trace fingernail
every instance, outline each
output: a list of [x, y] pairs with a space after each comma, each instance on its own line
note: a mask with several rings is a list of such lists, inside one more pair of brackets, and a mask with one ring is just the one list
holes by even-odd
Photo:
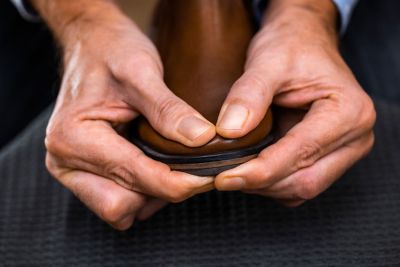
[[193, 141], [197, 138], [203, 134], [208, 130], [209, 130], [212, 125], [209, 123], [195, 116], [190, 116], [188, 117], [183, 119], [180, 123], [178, 127], [178, 132], [185, 137], [190, 140]]
[[230, 130], [241, 130], [244, 125], [247, 119], [249, 114], [249, 110], [245, 107], [241, 105], [233, 104], [227, 107], [223, 113], [218, 125], [219, 128]]
[[224, 178], [222, 182], [220, 187], [218, 189], [222, 191], [230, 191], [239, 190], [243, 188], [245, 184], [243, 178], [239, 177], [233, 177], [229, 178]]

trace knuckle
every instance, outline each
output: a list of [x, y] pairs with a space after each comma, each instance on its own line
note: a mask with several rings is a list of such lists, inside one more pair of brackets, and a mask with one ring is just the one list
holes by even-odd
[[137, 177], [136, 173], [132, 170], [128, 169], [124, 166], [120, 165], [112, 165], [111, 167], [107, 167], [105, 172], [109, 174], [111, 179], [112, 179], [117, 183], [127, 189], [132, 191], [136, 189], [137, 189]]
[[126, 76], [130, 76], [130, 75], [133, 69], [134, 70], [140, 69], [148, 64], [148, 60], [149, 61], [147, 56], [142, 54], [143, 53], [136, 53], [135, 55], [129, 56], [124, 59], [126, 60], [119, 61], [119, 63], [117, 66], [117, 71], [122, 75]]
[[116, 225], [122, 220], [123, 220], [126, 215], [125, 206], [126, 208], [125, 202], [127, 201], [121, 197], [117, 195], [112, 195], [114, 196], [108, 196], [108, 198], [106, 198], [104, 203], [101, 209], [100, 215], [107, 223], [111, 224]]
[[[149, 80], [152, 80], [155, 74], [155, 70], [159, 69], [153, 58], [147, 53], [135, 53], [135, 55], [129, 57], [119, 63], [115, 69], [114, 74], [116, 77], [124, 81], [126, 81], [132, 86], [136, 88], [142, 88], [148, 84]], [[134, 70], [135, 75], [131, 75]]]
[[[169, 124], [165, 122], [169, 121], [173, 122], [178, 120], [179, 115], [183, 111], [182, 106], [178, 108], [179, 104], [178, 100], [173, 97], [166, 97], [164, 98], [159, 100], [158, 103], [155, 103], [154, 108], [154, 112], [155, 124], [161, 128], [165, 128], [164, 127]], [[162, 129], [160, 130], [163, 131]]]
[[144, 156], [143, 152], [137, 150], [136, 154], [131, 155], [131, 157], [128, 161], [123, 164], [115, 164], [114, 162], [110, 162], [104, 163], [104, 170], [106, 174], [108, 174], [109, 178], [110, 178], [123, 187], [131, 191], [135, 191], [139, 189], [139, 177], [137, 171], [135, 170], [135, 166], [136, 162], [140, 162], [142, 156]]
[[56, 153], [61, 150], [61, 145], [62, 139], [61, 135], [59, 131], [52, 131], [48, 133], [47, 133], [45, 137], [45, 146], [48, 152]]
[[263, 89], [262, 92], [264, 92], [264, 89], [267, 89], [267, 85], [263, 77], [257, 73], [255, 73], [251, 76], [250, 80], [251, 84], [255, 86], [256, 88]]
[[321, 149], [320, 145], [315, 142], [307, 141], [309, 142], [304, 142], [300, 143], [300, 144], [297, 151], [296, 152], [296, 160], [297, 158], [296, 164], [296, 168], [298, 169], [302, 169], [311, 166], [319, 156], [322, 152], [322, 147]]
[[[264, 100], [265, 96], [265, 93], [268, 88], [268, 86], [263, 76], [257, 71], [248, 70], [247, 72], [248, 76], [244, 78], [246, 79], [239, 79], [237, 82], [237, 88], [242, 88], [248, 93], [253, 92], [255, 88], [257, 92], [258, 93], [262, 93], [262, 97]], [[252, 90], [247, 90], [247, 89], [251, 89]]]
[[65, 121], [64, 123], [55, 122], [57, 123], [52, 123], [47, 127], [46, 134], [44, 142], [46, 150], [52, 154], [57, 155], [62, 155], [68, 152], [68, 143], [66, 138], [66, 134], [64, 133], [64, 129], [72, 128], [65, 125]]
[[177, 106], [178, 106], [177, 100], [172, 97], [167, 97], [165, 98], [164, 98], [157, 103], [157, 108], [156, 106], [157, 112], [157, 114], [161, 117], [165, 117], [166, 114], [174, 114]]
[[343, 107], [342, 110], [348, 110], [348, 112], [342, 114], [346, 117], [344, 117], [343, 120], [347, 120], [349, 124], [352, 123], [352, 129], [358, 128], [362, 131], [370, 130], [374, 126], [376, 119], [376, 112], [374, 104], [372, 100], [365, 92], [360, 89], [361, 93], [357, 95], [359, 101], [358, 101], [352, 105], [349, 105], [348, 102], [353, 100], [352, 99], [345, 103], [348, 105]]
[[266, 187], [272, 184], [276, 178], [274, 174], [265, 162], [267, 162], [267, 157], [269, 157], [269, 155], [265, 155], [261, 152], [258, 157], [258, 159], [255, 159], [255, 167], [250, 175], [251, 179], [247, 179], [246, 183], [246, 187], [249, 189], [257, 189], [261, 188]]
[[55, 178], [57, 175], [58, 165], [56, 163], [53, 157], [48, 153], [46, 153], [45, 161], [45, 165], [50, 174], [54, 176]]
[[318, 183], [317, 183], [315, 179], [307, 177], [299, 179], [297, 186], [297, 195], [300, 199], [305, 200], [310, 200], [316, 197], [319, 193]]
[[376, 121], [376, 111], [373, 103], [371, 99], [368, 97], [365, 105], [362, 111], [362, 115], [360, 121], [361, 127], [365, 129], [371, 129], [374, 125]]

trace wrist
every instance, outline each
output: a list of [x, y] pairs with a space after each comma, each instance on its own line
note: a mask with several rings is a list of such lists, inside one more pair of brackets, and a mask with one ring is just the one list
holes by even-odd
[[80, 40], [81, 37], [86, 35], [92, 31], [96, 27], [103, 25], [111, 25], [111, 23], [117, 23], [122, 20], [127, 21], [127, 19], [114, 2], [110, 0], [74, 0], [62, 1], [40, 0], [31, 0], [32, 4], [46, 22], [52, 31], [62, 48], [66, 50], [75, 43]]
[[337, 44], [338, 30], [338, 12], [334, 3], [330, 0], [270, 0], [270, 2], [264, 18], [262, 26], [272, 28], [277, 27], [275, 28], [289, 27], [294, 33], [299, 31], [308, 33], [317, 34], [321, 37], [327, 37], [332, 43]]

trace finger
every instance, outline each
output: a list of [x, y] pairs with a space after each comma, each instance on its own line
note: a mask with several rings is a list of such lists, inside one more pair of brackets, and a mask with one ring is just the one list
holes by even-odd
[[303, 201], [312, 199], [327, 189], [352, 166], [361, 158], [367, 154], [373, 145], [374, 139], [373, 134], [371, 133], [362, 138], [342, 147], [330, 154], [322, 158], [310, 167], [299, 170], [288, 177], [262, 190], [254, 190], [253, 193], [277, 199], [282, 199], [296, 201]]
[[166, 138], [176, 141], [188, 146], [200, 146], [205, 144], [213, 138], [216, 134], [214, 125], [208, 121], [198, 112], [185, 102], [171, 92], [160, 78], [153, 77], [147, 81], [144, 85], [129, 92], [128, 102], [132, 105], [132, 108], [136, 109], [145, 116], [154, 129]]
[[310, 110], [301, 122], [288, 131], [288, 133], [281, 139], [261, 152], [258, 157], [236, 168], [224, 172], [217, 176], [216, 181], [217, 188], [221, 190], [257, 189], [266, 187], [286, 177], [300, 169], [308, 167], [315, 163], [318, 159], [370, 131], [373, 124], [373, 118], [364, 119], [360, 114], [349, 114], [345, 108], [333, 100], [327, 99], [323, 99], [314, 103]]
[[142, 221], [145, 220], [146, 220], [152, 216], [158, 211], [164, 207], [168, 204], [168, 202], [158, 199], [150, 199], [147, 204], [141, 209], [137, 215], [137, 219]]
[[169, 167], [162, 163], [151, 159], [131, 143], [117, 134], [110, 126], [103, 122], [91, 121], [81, 127], [69, 131], [68, 137], [60, 138], [50, 136], [46, 139], [46, 143], [49, 153], [54, 159], [53, 164], [48, 166], [48, 168], [56, 178], [60, 176], [60, 168], [65, 167], [72, 169], [77, 169], [96, 174], [114, 181], [127, 189], [165, 200], [171, 202], [180, 202], [196, 194], [208, 191], [213, 188], [213, 177], [199, 177], [181, 172], [171, 171]]
[[72, 171], [70, 172], [66, 172], [59, 180], [64, 186], [70, 190], [90, 209], [103, 220], [118, 230], [125, 230], [131, 227], [135, 219], [137, 213], [143, 206], [146, 202], [146, 197], [138, 193], [132, 192], [123, 188], [112, 181], [90, 173], [79, 171]]
[[154, 129], [165, 137], [188, 146], [199, 146], [205, 144], [215, 136], [215, 126], [210, 123], [198, 112], [171, 92], [164, 83], [163, 78], [161, 59], [160, 59], [155, 47], [143, 35], [143, 43], [146, 49], [141, 49], [133, 48], [132, 53], [124, 53], [125, 60], [121, 61], [115, 61], [111, 59], [109, 63], [113, 76], [123, 85], [120, 88], [124, 101], [130, 105], [132, 109], [137, 111], [146, 117]]
[[256, 127], [264, 117], [271, 103], [274, 92], [274, 84], [268, 80], [267, 76], [257, 71], [247, 70], [232, 87], [223, 105], [216, 125], [218, 134], [227, 138], [237, 138], [243, 136], [248, 133]]

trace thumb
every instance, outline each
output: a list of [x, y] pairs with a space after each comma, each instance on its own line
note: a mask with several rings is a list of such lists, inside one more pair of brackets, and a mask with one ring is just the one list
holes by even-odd
[[188, 146], [194, 147], [204, 145], [216, 135], [215, 126], [204, 118], [201, 114], [184, 101], [172, 93], [162, 81], [158, 81], [157, 85], [152, 87], [151, 92], [143, 91], [135, 106], [147, 119], [154, 129], [166, 138], [176, 141]]
[[226, 138], [236, 138], [244, 136], [256, 127], [264, 117], [272, 101], [273, 95], [273, 86], [266, 76], [258, 72], [259, 71], [248, 70], [238, 79], [232, 87], [221, 109], [216, 127], [217, 133]]

